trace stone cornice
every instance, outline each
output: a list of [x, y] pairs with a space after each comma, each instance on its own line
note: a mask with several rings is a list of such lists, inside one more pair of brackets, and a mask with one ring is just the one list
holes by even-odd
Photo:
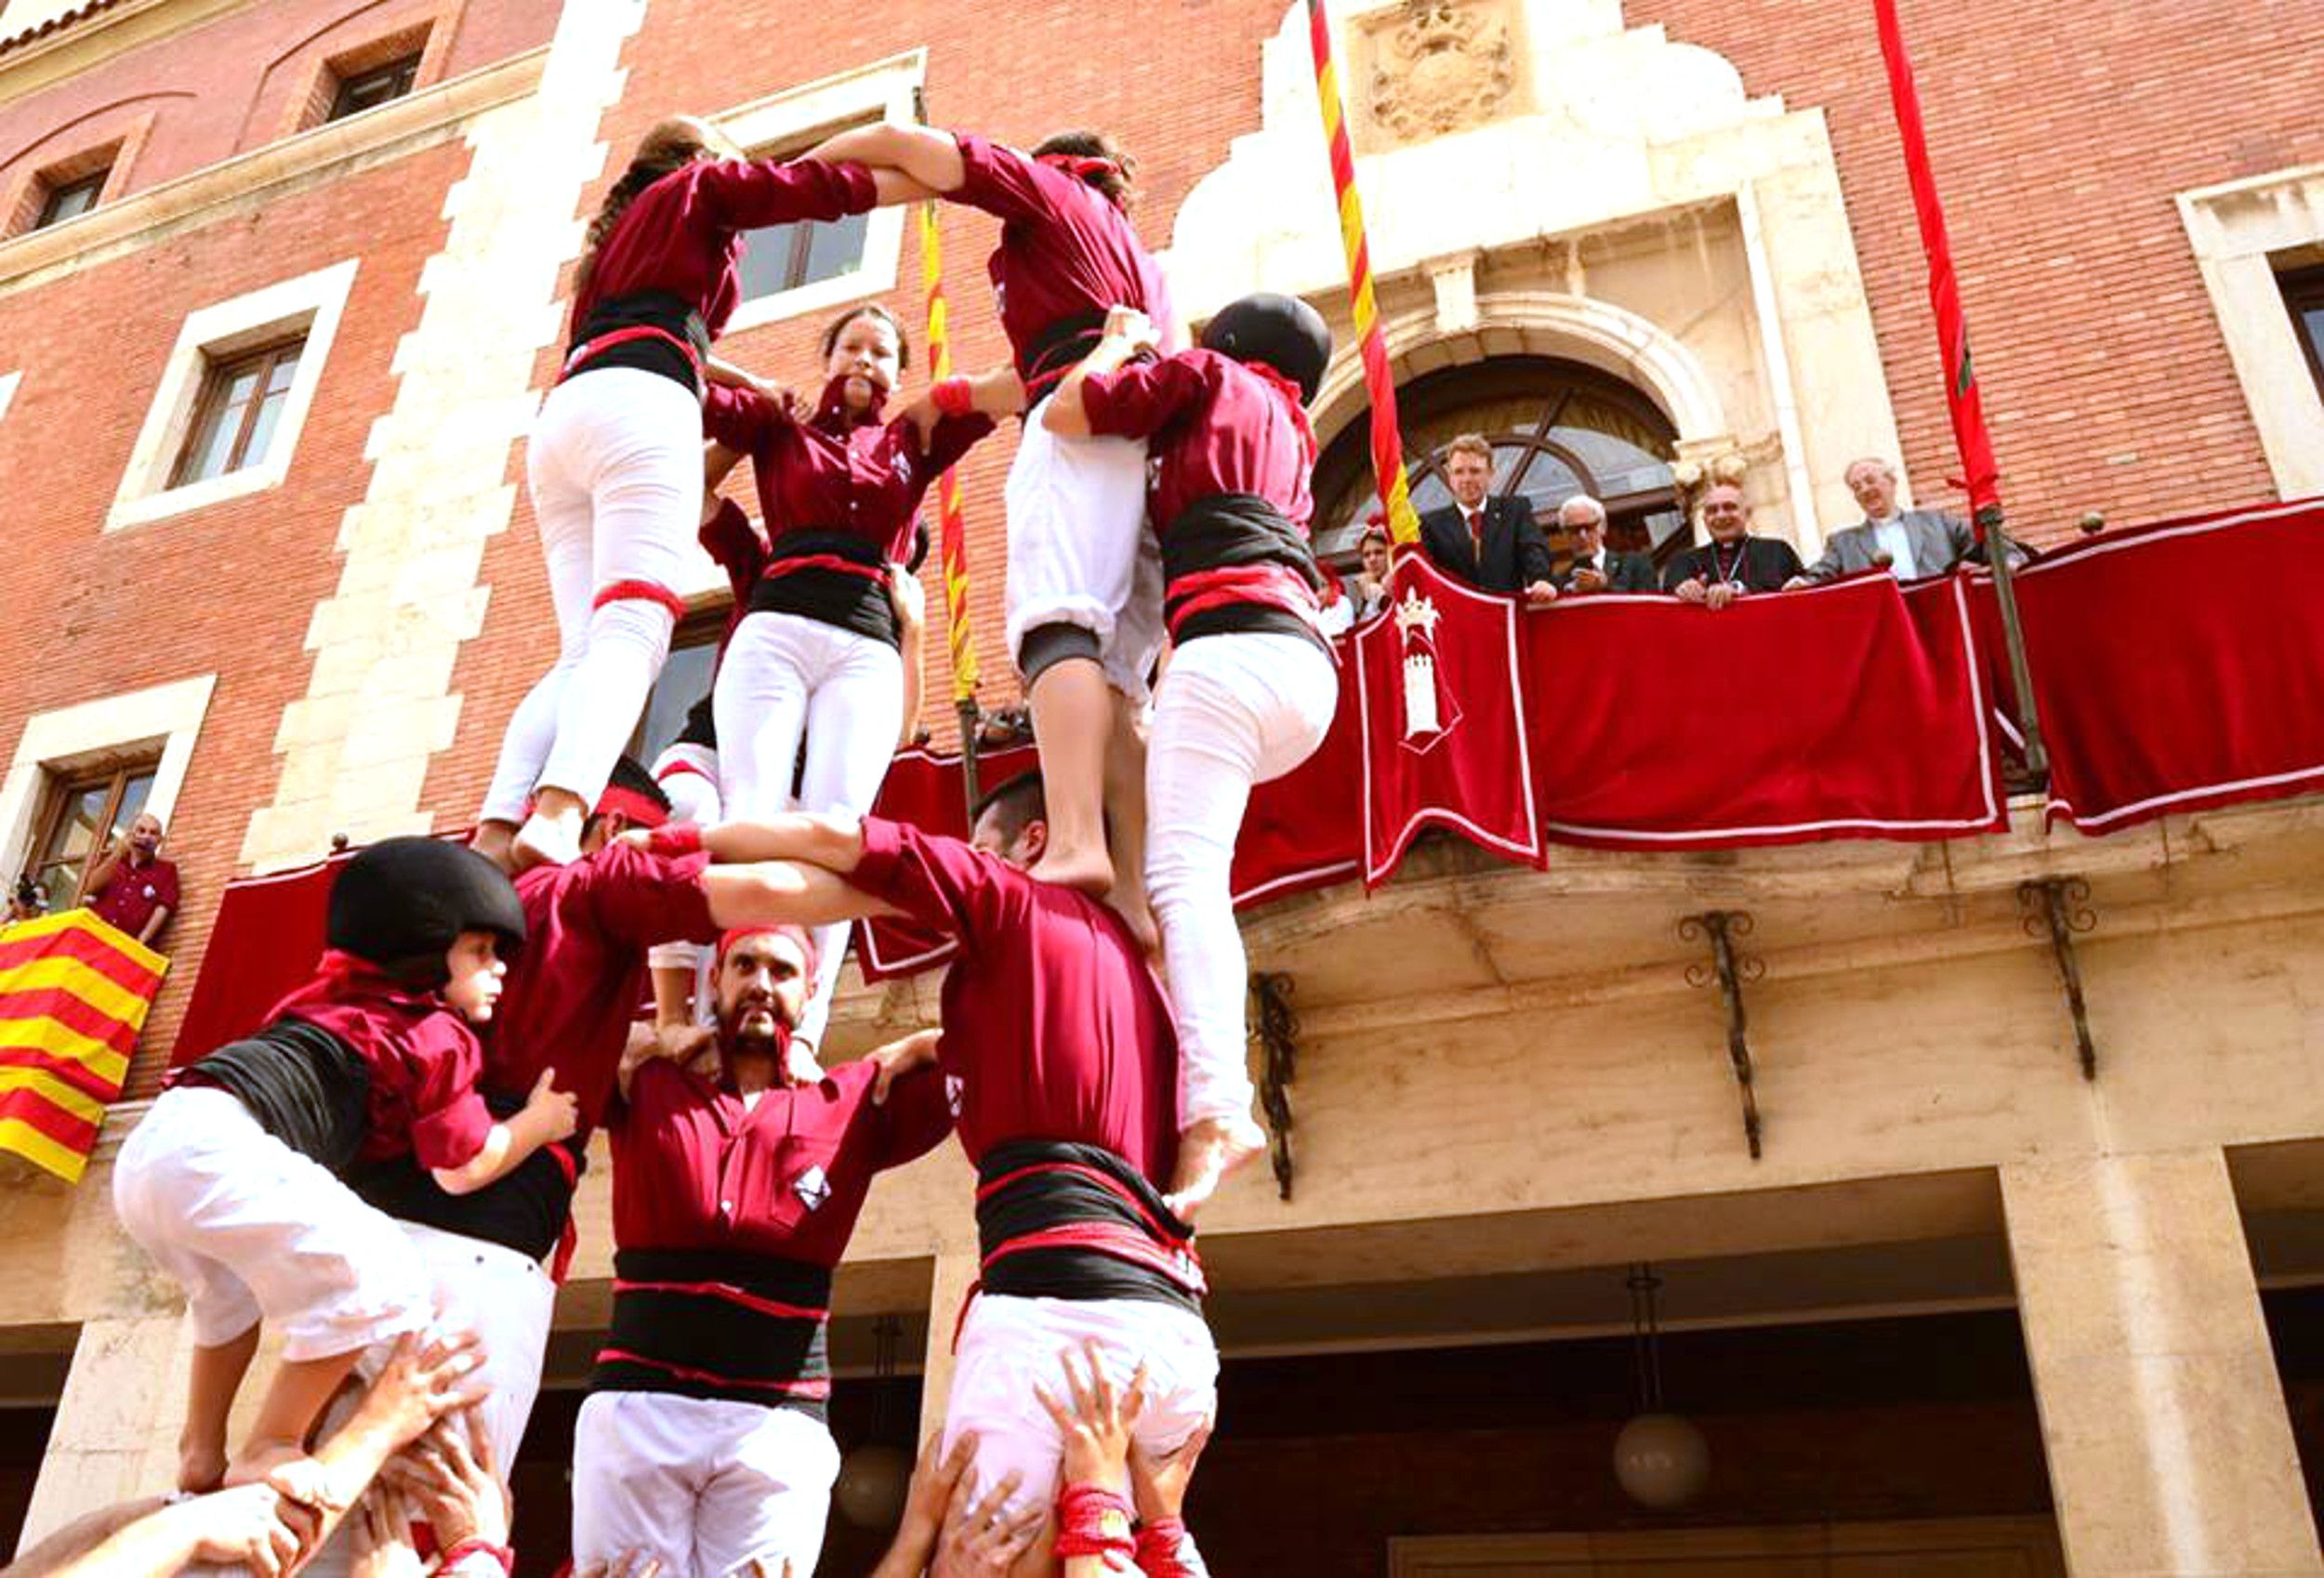
[[101, 7], [31, 29], [11, 39], [0, 38], [0, 101], [15, 99], [86, 71], [103, 59], [188, 29], [247, 4], [249, 0], [113, 0]]
[[477, 115], [535, 93], [548, 52], [544, 46], [442, 82], [363, 114], [327, 124], [132, 194], [72, 221], [0, 243], [0, 296], [33, 287], [67, 272], [132, 252], [261, 200], [269, 201], [432, 147], [457, 136]]

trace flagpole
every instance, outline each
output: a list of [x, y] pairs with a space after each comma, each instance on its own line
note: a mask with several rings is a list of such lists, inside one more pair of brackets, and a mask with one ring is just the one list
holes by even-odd
[[1411, 501], [1398, 424], [1394, 380], [1380, 327], [1354, 162], [1333, 58], [1324, 0], [1307, 0], [1318, 100], [1330, 162], [1351, 292], [1352, 313], [1358, 338], [1370, 409], [1370, 439], [1374, 470], [1391, 536], [1399, 554], [1418, 547], [1420, 536], [1419, 519]]
[[[947, 642], [953, 674], [955, 706], [958, 725], [965, 804], [971, 822], [981, 796], [978, 732], [982, 715], [978, 698], [979, 669], [969, 608], [969, 585], [964, 515], [957, 469], [948, 467], [936, 483], [939, 506], [938, 560], [944, 584]], [[927, 335], [931, 379], [940, 382], [952, 375], [947, 300], [943, 281], [938, 204], [933, 199], [918, 205], [927, 315]], [[914, 88], [915, 118], [924, 125], [927, 120], [923, 89]]]
[[1974, 519], [1992, 572], [2023, 732], [2027, 767], [2035, 776], [2047, 773], [2048, 761], [2015, 591], [2014, 574], [1989, 431], [1985, 421], [1946, 220], [1930, 161], [1917, 86], [1895, 0], [1875, 0], [1880, 37], [1920, 230], [1928, 262], [1929, 288], [1946, 373], [1948, 408]]

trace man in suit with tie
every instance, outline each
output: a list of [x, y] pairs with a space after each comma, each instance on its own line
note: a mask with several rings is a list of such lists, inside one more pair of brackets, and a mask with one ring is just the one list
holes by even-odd
[[1446, 572], [1490, 592], [1522, 596], [1528, 607], [1544, 607], [1558, 596], [1551, 577], [1552, 551], [1532, 519], [1530, 506], [1522, 497], [1488, 497], [1493, 469], [1491, 445], [1481, 434], [1462, 434], [1446, 445], [1446, 476], [1456, 502], [1421, 516], [1422, 544], [1433, 561]]
[[1560, 594], [1617, 593], [1653, 593], [1659, 590], [1655, 566], [1645, 554], [1609, 549], [1604, 542], [1608, 516], [1603, 504], [1588, 494], [1578, 494], [1565, 500], [1559, 507], [1559, 525], [1574, 538], [1575, 557], [1556, 584]]
[[1896, 503], [1897, 478], [1893, 467], [1882, 458], [1869, 457], [1852, 462], [1843, 476], [1865, 518], [1860, 523], [1836, 531], [1828, 541], [1824, 552], [1792, 585], [1818, 584], [1868, 569], [1886, 568], [1903, 583], [1948, 574], [1964, 560], [1983, 559], [1970, 525], [1960, 518], [1934, 510], [1897, 511]]

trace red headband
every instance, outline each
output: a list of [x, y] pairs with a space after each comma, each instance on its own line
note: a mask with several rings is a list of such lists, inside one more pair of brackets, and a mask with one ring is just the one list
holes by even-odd
[[650, 829], [663, 826], [669, 820], [669, 809], [640, 792], [619, 784], [611, 784], [601, 795], [593, 809], [597, 815], [622, 814], [633, 826]]
[[720, 967], [734, 945], [751, 936], [769, 935], [788, 939], [798, 946], [801, 953], [803, 973], [811, 979], [815, 974], [818, 955], [813, 936], [803, 927], [787, 923], [779, 925], [757, 925], [737, 927], [726, 930], [720, 939], [716, 953], [716, 964]]
[[1093, 177], [1123, 175], [1122, 168], [1117, 160], [1098, 156], [1079, 155], [1063, 152], [1050, 152], [1036, 156], [1038, 163], [1062, 170], [1085, 182], [1089, 182]]

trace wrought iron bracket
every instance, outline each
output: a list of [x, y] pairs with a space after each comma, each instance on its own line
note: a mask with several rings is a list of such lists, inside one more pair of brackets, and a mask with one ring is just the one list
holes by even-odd
[[1766, 972], [1763, 961], [1736, 950], [1736, 940], [1750, 934], [1756, 925], [1750, 912], [1712, 911], [1683, 918], [1678, 928], [1682, 940], [1707, 939], [1711, 955], [1709, 963], [1687, 966], [1686, 978], [1691, 985], [1700, 988], [1718, 983], [1727, 1014], [1727, 1046], [1740, 1098], [1744, 1129], [1750, 1157], [1755, 1161], [1763, 1155], [1763, 1126], [1755, 1094], [1755, 1070], [1747, 1037], [1747, 1021], [1742, 984], [1762, 980]]
[[1288, 1088], [1296, 1081], [1299, 1025], [1291, 1002], [1295, 982], [1287, 973], [1254, 972], [1250, 978], [1250, 989], [1258, 1009], [1256, 1030], [1262, 1055], [1259, 1094], [1261, 1106], [1268, 1125], [1270, 1159], [1281, 1199], [1287, 1202], [1292, 1196], [1295, 1164], [1291, 1137], [1294, 1122]]
[[2073, 1024], [2082, 1074], [2087, 1081], [2096, 1079], [2098, 1054], [2088, 1020], [2086, 1001], [2074, 938], [2094, 930], [2098, 918], [2090, 904], [2091, 889], [2087, 880], [2075, 876], [2046, 878], [2021, 883], [2016, 892], [2024, 928], [2029, 936], [2049, 939]]

